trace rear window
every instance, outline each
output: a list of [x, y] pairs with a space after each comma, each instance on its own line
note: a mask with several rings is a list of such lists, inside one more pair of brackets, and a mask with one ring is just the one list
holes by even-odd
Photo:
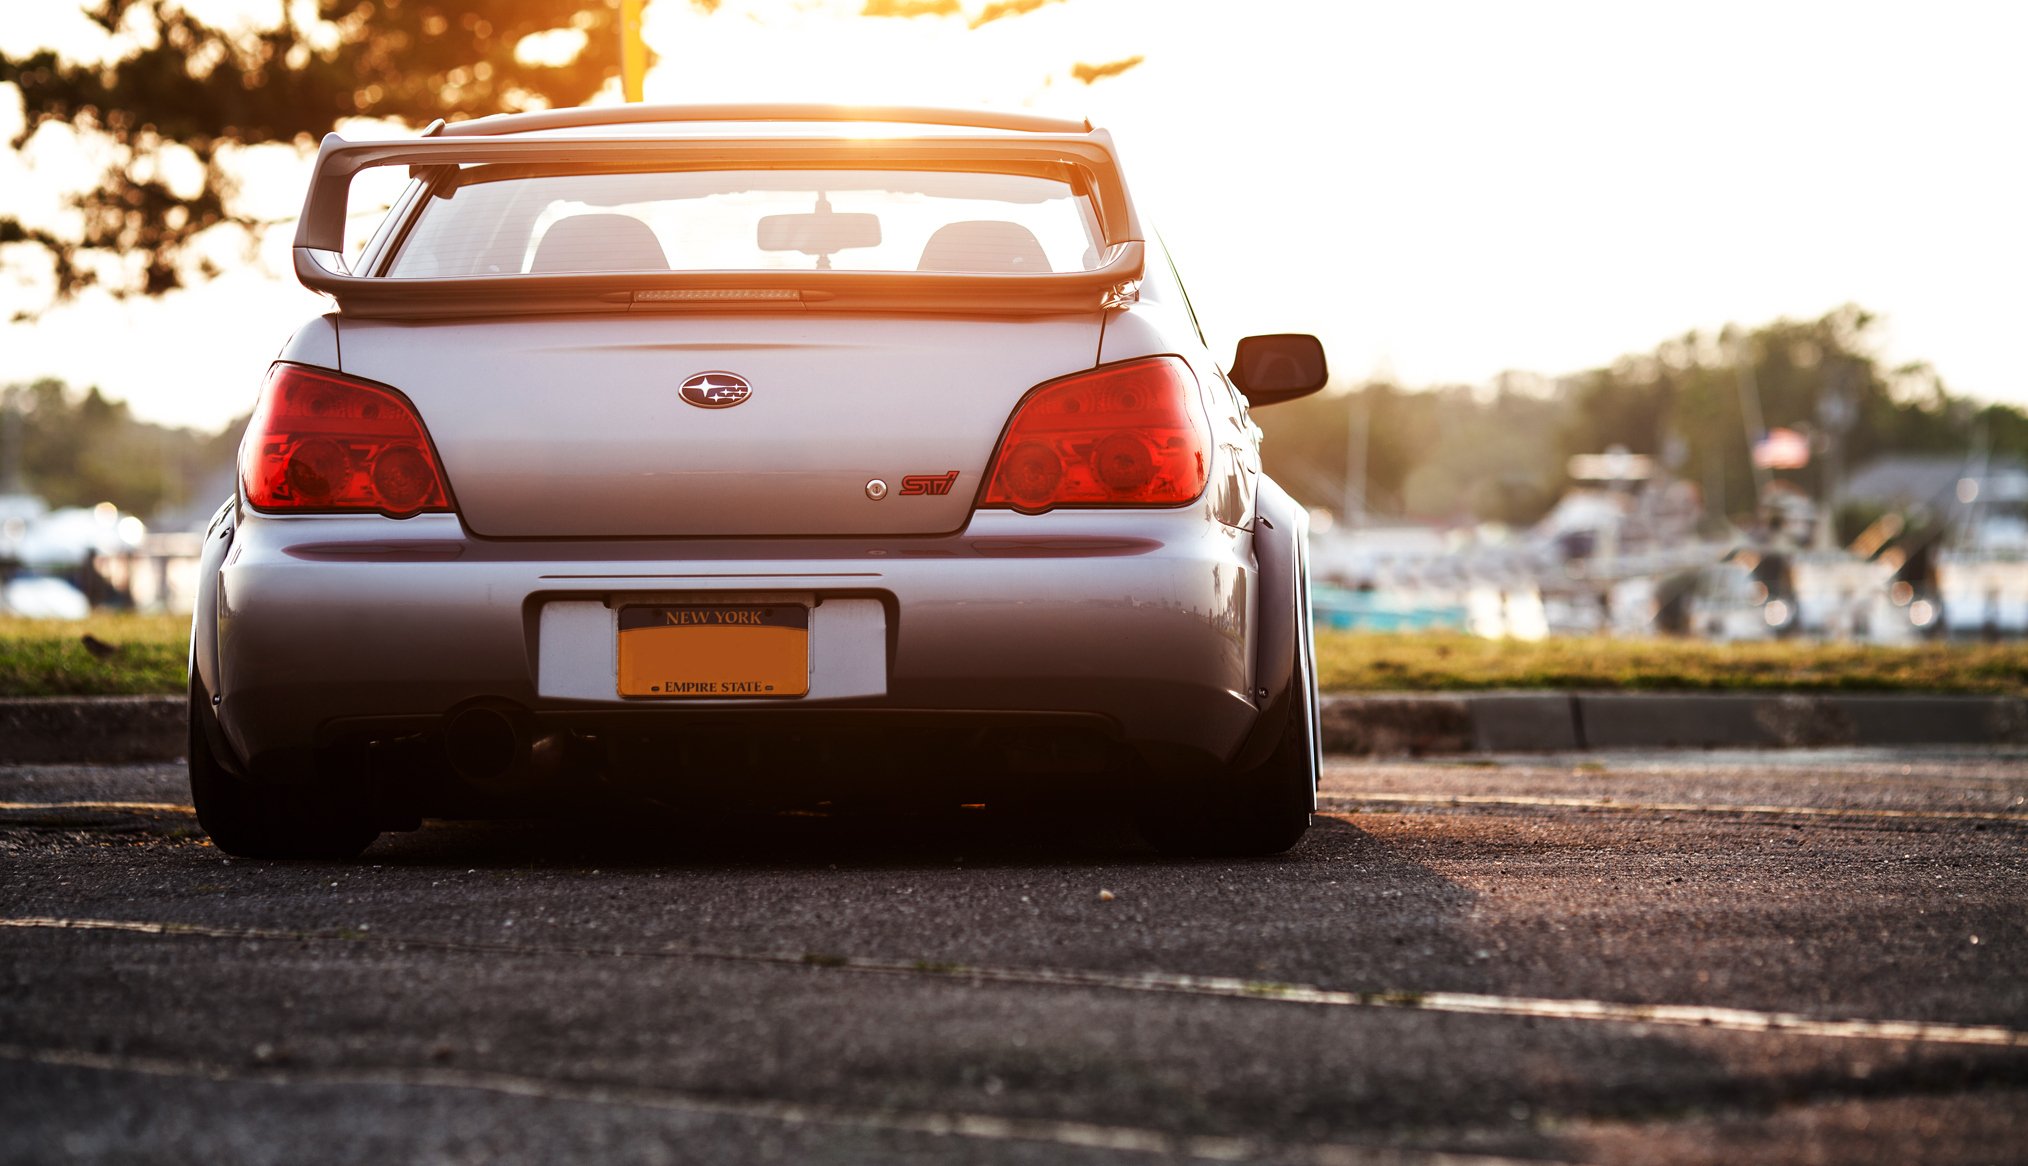
[[427, 199], [384, 273], [393, 279], [638, 271], [778, 270], [905, 271], [1012, 274], [1086, 271], [1100, 267], [1102, 249], [1092, 201], [1065, 175], [859, 169], [686, 171], [642, 173], [544, 173], [497, 165], [467, 167]]

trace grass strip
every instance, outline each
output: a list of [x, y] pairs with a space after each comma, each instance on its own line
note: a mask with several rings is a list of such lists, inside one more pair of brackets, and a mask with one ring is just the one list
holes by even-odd
[[[1320, 631], [1317, 644], [1320, 686], [1327, 692], [1473, 691], [1494, 689], [1881, 692], [1917, 692], [2018, 695], [2028, 691], [2028, 642], [1954, 643], [1891, 646], [1803, 641], [1716, 642], [1666, 639], [1563, 638], [1534, 642], [1487, 640], [1456, 633], [1353, 633]], [[189, 617], [108, 613], [77, 622], [0, 617], [0, 696], [182, 694]], [[102, 647], [96, 652], [87, 646], [86, 635]]]
[[[0, 697], [183, 694], [190, 624], [189, 616], [105, 614], [78, 621], [30, 619], [0, 615]], [[87, 635], [98, 650], [88, 646]]]
[[1578, 637], [1537, 641], [1489, 640], [1456, 633], [1407, 634], [1319, 632], [1317, 643], [1320, 688], [1332, 692], [1413, 691], [1465, 691], [1494, 689], [1884, 692], [1916, 692], [2013, 695], [2028, 691], [2028, 642], [1942, 643], [1900, 646], [1794, 640], [1721, 643], [1697, 640]]

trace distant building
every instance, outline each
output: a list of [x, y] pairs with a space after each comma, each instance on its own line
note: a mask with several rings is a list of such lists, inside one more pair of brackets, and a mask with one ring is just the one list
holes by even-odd
[[[1991, 458], [1980, 473], [1980, 466], [1967, 455], [1887, 455], [1869, 462], [1849, 477], [1840, 495], [1845, 502], [1895, 509], [1923, 505], [1946, 510], [1962, 501], [2018, 502], [2028, 498], [2028, 465], [2013, 457]], [[1980, 479], [1980, 488], [1975, 492], [1961, 486], [1966, 479]]]

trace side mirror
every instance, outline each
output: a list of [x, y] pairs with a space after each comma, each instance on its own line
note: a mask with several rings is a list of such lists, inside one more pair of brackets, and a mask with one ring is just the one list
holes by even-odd
[[1239, 341], [1230, 373], [1231, 379], [1253, 406], [1262, 406], [1300, 398], [1321, 389], [1327, 381], [1328, 371], [1322, 344], [1313, 336], [1305, 334], [1271, 334], [1246, 337]]

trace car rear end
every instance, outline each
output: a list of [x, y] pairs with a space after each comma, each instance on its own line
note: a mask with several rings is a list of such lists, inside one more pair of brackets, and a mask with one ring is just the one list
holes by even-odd
[[[241, 453], [241, 496], [214, 525], [193, 651], [202, 731], [241, 781], [285, 784], [403, 756], [434, 760], [478, 787], [621, 777], [678, 791], [741, 796], [910, 775], [964, 787], [965, 779], [1104, 778], [1210, 770], [1238, 755], [1261, 716], [1253, 647], [1255, 552], [1231, 395], [1179, 312], [1134, 297], [1146, 249], [1105, 134], [1055, 123], [857, 128], [736, 120], [587, 125], [541, 116], [411, 142], [325, 145], [298, 244], [298, 272], [339, 306], [298, 333], [269, 374]], [[368, 166], [408, 166], [416, 178], [374, 243], [350, 266], [335, 256], [350, 176]], [[401, 778], [367, 772], [354, 779], [375, 798], [402, 802]]]

